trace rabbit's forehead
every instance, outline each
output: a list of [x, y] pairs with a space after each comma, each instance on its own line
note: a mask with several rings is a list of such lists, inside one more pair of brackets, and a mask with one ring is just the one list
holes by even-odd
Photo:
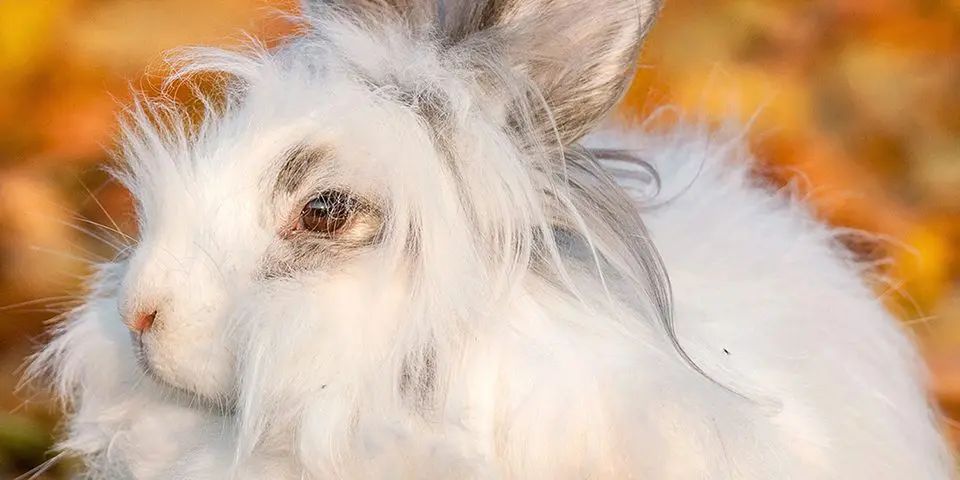
[[251, 78], [242, 102], [222, 116], [214, 115], [202, 129], [206, 134], [187, 145], [167, 145], [164, 152], [133, 151], [139, 187], [134, 193], [148, 206], [144, 223], [166, 223], [163, 218], [183, 223], [183, 213], [188, 210], [198, 229], [214, 234], [221, 229], [255, 228], [265, 233], [275, 231], [283, 220], [302, 209], [307, 196], [329, 188], [343, 189], [388, 205], [400, 194], [405, 205], [427, 205], [441, 183], [455, 180], [445, 173], [456, 154], [448, 141], [468, 128], [463, 123], [463, 106], [457, 102], [466, 96], [445, 81], [430, 77], [417, 82], [385, 72], [371, 72], [359, 66], [313, 70], [309, 73], [286, 74], [276, 63], [266, 62], [257, 68], [278, 70]]
[[387, 101], [369, 90], [333, 88], [327, 92], [304, 97], [300, 107], [271, 106], [267, 97], [254, 102], [210, 130], [211, 134], [168, 161], [158, 159], [136, 162], [137, 176], [148, 180], [139, 194], [161, 204], [183, 204], [185, 198], [192, 203], [207, 204], [221, 212], [234, 208], [253, 209], [269, 207], [271, 201], [326, 188], [344, 188], [369, 197], [383, 196], [386, 190], [408, 190], [401, 182], [413, 178], [434, 175], [441, 160], [434, 146], [435, 136], [430, 125], [440, 122], [437, 115], [425, 114], [397, 101]]

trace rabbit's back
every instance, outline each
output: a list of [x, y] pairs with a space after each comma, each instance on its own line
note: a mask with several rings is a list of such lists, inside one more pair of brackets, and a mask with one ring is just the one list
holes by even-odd
[[[647, 416], [662, 429], [644, 431], [642, 443], [676, 443], [682, 452], [668, 478], [714, 478], [721, 470], [736, 478], [952, 478], [952, 464], [924, 389], [924, 370], [909, 338], [867, 283], [867, 273], [839, 243], [838, 233], [818, 221], [795, 192], [774, 189], [753, 177], [750, 155], [738, 136], [692, 128], [649, 134], [628, 129], [597, 134], [585, 142], [594, 148], [635, 149], [639, 157], [651, 163], [660, 177], [661, 193], [653, 200], [637, 195], [650, 235], [662, 258], [672, 286], [675, 315], [673, 325], [683, 349], [716, 384], [691, 371], [681, 372], [650, 363], [637, 363], [636, 376], [644, 378], [634, 404], [636, 417]], [[636, 185], [637, 172], [617, 161], [607, 165], [628, 190]]]

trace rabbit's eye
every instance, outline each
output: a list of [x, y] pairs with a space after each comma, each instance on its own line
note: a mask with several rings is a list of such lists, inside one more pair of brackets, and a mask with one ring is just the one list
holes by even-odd
[[349, 224], [356, 201], [348, 195], [339, 191], [325, 191], [305, 205], [300, 215], [297, 229], [332, 236], [337, 234]]

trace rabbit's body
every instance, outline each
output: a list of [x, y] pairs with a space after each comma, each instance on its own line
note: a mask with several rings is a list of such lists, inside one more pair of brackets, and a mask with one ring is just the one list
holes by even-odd
[[[234, 78], [225, 109], [212, 110], [196, 132], [150, 123], [160, 110], [150, 106], [134, 111], [124, 148], [130, 171], [119, 175], [137, 197], [142, 239], [130, 255], [102, 268], [88, 302], [72, 315], [34, 365], [54, 371], [61, 393], [75, 404], [63, 448], [84, 458], [93, 479], [526, 478], [952, 479], [951, 459], [923, 389], [923, 372], [911, 343], [863, 281], [829, 229], [812, 219], [799, 202], [751, 182], [747, 155], [736, 139], [698, 131], [648, 135], [636, 130], [583, 137], [618, 99], [652, 13], [633, 1], [603, 0], [611, 26], [580, 20], [583, 5], [572, 2], [490, 0], [486, 10], [450, 1], [433, 15], [419, 3], [360, 1], [354, 5], [313, 1], [315, 31], [284, 49], [245, 56], [214, 51], [191, 57], [184, 70], [216, 70]], [[634, 149], [660, 173], [662, 205], [643, 209], [649, 199], [630, 189], [650, 185], [637, 163], [610, 160], [608, 174], [583, 144], [595, 149]], [[551, 43], [537, 40], [560, 27], [577, 41], [568, 66], [550, 70]]]

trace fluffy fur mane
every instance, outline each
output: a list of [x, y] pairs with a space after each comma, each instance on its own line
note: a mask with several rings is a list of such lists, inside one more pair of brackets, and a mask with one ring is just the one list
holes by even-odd
[[[637, 127], [587, 136], [618, 101], [629, 81], [639, 46], [656, 12], [655, 2], [632, 0], [551, 0], [419, 1], [307, 1], [304, 33], [273, 50], [255, 46], [240, 52], [196, 48], [183, 54], [174, 82], [200, 72], [223, 75], [222, 100], [203, 96], [204, 117], [193, 123], [174, 105], [143, 100], [128, 112], [117, 175], [138, 200], [139, 242], [95, 275], [87, 303], [72, 314], [33, 363], [33, 374], [51, 372], [72, 413], [62, 449], [83, 458], [90, 479], [485, 478], [871, 478], [951, 478], [951, 460], [923, 390], [924, 377], [912, 345], [858, 276], [858, 267], [798, 201], [751, 181], [747, 153], [735, 135], [684, 127], [672, 132], [644, 133]], [[346, 235], [321, 239], [298, 234], [292, 226], [306, 201], [332, 190], [349, 193], [360, 206]], [[130, 335], [131, 319], [151, 310], [157, 322]], [[651, 186], [671, 202], [645, 211]], [[583, 16], [596, 8], [607, 24]]]

